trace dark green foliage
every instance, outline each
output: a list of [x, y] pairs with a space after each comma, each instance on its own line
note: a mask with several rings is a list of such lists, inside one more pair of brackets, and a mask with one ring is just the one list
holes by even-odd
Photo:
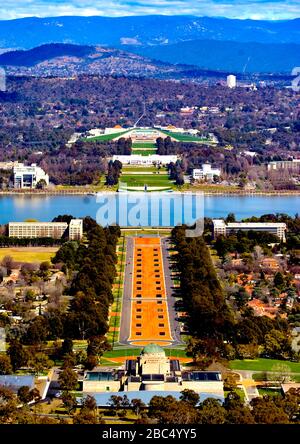
[[176, 256], [177, 260], [177, 266], [180, 274], [181, 290], [185, 309], [190, 314], [190, 319], [189, 326], [192, 334], [199, 338], [208, 338], [217, 340], [221, 340], [225, 335], [227, 326], [232, 323], [232, 317], [227, 307], [223, 293], [211, 260], [209, 252], [203, 238], [202, 237], [192, 238], [185, 238], [185, 227], [176, 227], [172, 232], [172, 239], [179, 254]]

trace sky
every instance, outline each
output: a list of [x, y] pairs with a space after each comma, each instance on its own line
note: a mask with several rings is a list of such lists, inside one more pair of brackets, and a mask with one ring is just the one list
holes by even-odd
[[107, 16], [112, 16], [144, 15], [151, 14], [178, 15], [219, 16], [231, 18], [247, 19], [284, 20], [300, 17], [300, 0], [149, 0], [136, 0], [134, 1], [126, 0], [18, 0], [6, 0], [0, 3], [0, 19], [5, 20], [18, 18], [35, 16], [40, 17], [48, 17], [70, 15], [90, 16], [94, 15]]

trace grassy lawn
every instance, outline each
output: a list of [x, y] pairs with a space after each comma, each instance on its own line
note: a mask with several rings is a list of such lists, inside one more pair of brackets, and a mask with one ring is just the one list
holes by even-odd
[[[245, 400], [245, 394], [243, 389], [239, 388], [235, 388], [234, 391], [241, 399], [241, 400]], [[224, 393], [225, 398], [227, 398], [227, 396], [232, 392], [230, 391], [225, 390]]]
[[288, 361], [270, 359], [260, 358], [255, 360], [234, 360], [230, 362], [230, 368], [237, 370], [245, 370], [262, 371], [260, 372], [268, 371], [272, 371], [272, 369], [275, 365], [282, 364], [289, 366], [291, 373], [300, 373], [300, 363]]
[[133, 155], [141, 155], [146, 156], [156, 154], [156, 149], [133, 149], [132, 152]]
[[140, 173], [144, 172], [151, 173], [155, 173], [159, 171], [160, 171], [160, 174], [167, 174], [167, 170], [166, 169], [162, 169], [158, 170], [158, 168], [152, 166], [146, 167], [148, 166], [137, 166], [131, 165], [125, 166], [125, 164], [122, 168], [123, 175], [125, 173], [136, 172]]
[[158, 175], [160, 174], [154, 175], [136, 175], [122, 174], [121, 178], [121, 182], [126, 182], [128, 186], [144, 186], [146, 183], [148, 186], [167, 187], [172, 185], [172, 183], [167, 175]]
[[112, 316], [110, 319], [110, 326], [113, 327], [120, 327], [120, 318], [121, 320], [120, 316]]
[[126, 131], [115, 133], [102, 135], [94, 137], [81, 139], [84, 142], [89, 142], [100, 141], [98, 142], [105, 141], [109, 141], [121, 136], [127, 133], [130, 130], [126, 130]]
[[267, 396], [273, 397], [282, 396], [281, 390], [279, 389], [262, 388], [258, 388], [258, 393], [259, 391], [260, 396], [269, 395]]
[[37, 263], [48, 261], [50, 262], [51, 259], [55, 254], [58, 248], [54, 247], [25, 247], [15, 248], [0, 248], [0, 261], [6, 256], [12, 257], [16, 262]]
[[[107, 360], [119, 357], [130, 356], [138, 356], [143, 348], [128, 348], [124, 347], [124, 348], [115, 349], [111, 351], [108, 351], [104, 353], [103, 358]], [[164, 349], [166, 353], [166, 356], [171, 356], [180, 358], [181, 357], [187, 357], [185, 350], [174, 348], [175, 349], [165, 348]]]
[[[270, 373], [264, 372], [260, 372], [258, 373], [254, 373], [252, 376], [253, 380], [256, 381], [274, 381], [276, 374], [275, 375]], [[291, 373], [290, 376], [291, 383], [292, 382], [300, 383], [300, 374], [298, 373]]]
[[138, 148], [152, 148], [157, 149], [157, 147], [156, 143], [146, 142], [144, 143], [133, 143], [132, 146], [133, 149]]
[[205, 139], [195, 136], [187, 134], [176, 133], [167, 131], [161, 131], [163, 132], [172, 138], [176, 139], [177, 141], [184, 142], [189, 142], [208, 143], [212, 143], [211, 140], [207, 139]]

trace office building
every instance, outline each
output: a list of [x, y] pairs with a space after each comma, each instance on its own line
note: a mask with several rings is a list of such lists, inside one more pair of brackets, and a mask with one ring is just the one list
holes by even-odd
[[232, 75], [228, 75], [227, 78], [227, 87], [230, 88], [235, 88], [237, 86], [236, 77], [237, 76]]
[[286, 223], [261, 222], [235, 222], [227, 223], [222, 219], [213, 219], [213, 229], [215, 238], [220, 235], [226, 236], [233, 232], [234, 233], [241, 231], [252, 231], [265, 232], [273, 234], [277, 236], [281, 241], [285, 242], [286, 238], [285, 236], [286, 228]]
[[268, 163], [267, 168], [268, 171], [279, 170], [287, 170], [300, 171], [300, 159], [292, 159], [294, 160], [274, 161]]
[[68, 236], [70, 240], [81, 240], [83, 233], [83, 220], [73, 219], [68, 226], [67, 222], [9, 222], [9, 237], [22, 238], [50, 238], [59, 239], [68, 234], [68, 229], [69, 227], [69, 234]]
[[36, 188], [37, 184], [42, 180], [44, 181], [46, 185], [49, 185], [49, 177], [42, 168], [39, 167], [35, 164], [31, 164], [31, 166], [26, 166], [20, 163], [20, 164], [14, 166], [13, 170], [14, 180], [14, 188], [20, 188], [18, 189], [29, 188], [31, 189]]
[[207, 163], [206, 163], [204, 164], [203, 164], [201, 169], [193, 169], [192, 176], [194, 180], [210, 180], [210, 181], [214, 179], [214, 176], [220, 177], [221, 173], [221, 170], [217, 168], [212, 168], [211, 164]]
[[70, 221], [69, 228], [69, 239], [72, 240], [79, 240], [82, 238], [83, 234], [83, 220], [81, 219], [73, 219]]

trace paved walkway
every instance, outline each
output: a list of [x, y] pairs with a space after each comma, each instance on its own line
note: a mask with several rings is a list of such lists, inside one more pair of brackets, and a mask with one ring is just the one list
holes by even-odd
[[125, 277], [120, 332], [120, 345], [143, 346], [153, 341], [164, 346], [181, 344], [179, 323], [176, 319], [177, 315], [174, 306], [175, 300], [173, 296], [173, 283], [171, 275], [171, 267], [169, 253], [169, 244], [167, 239], [156, 237], [149, 236], [145, 237], [127, 238], [126, 249]]

